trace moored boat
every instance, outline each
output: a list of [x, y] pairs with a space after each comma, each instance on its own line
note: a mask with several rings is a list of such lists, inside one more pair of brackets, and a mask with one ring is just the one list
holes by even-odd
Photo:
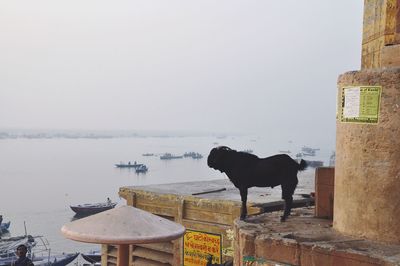
[[313, 160], [305, 160], [307, 164], [307, 166], [313, 168], [322, 167], [323, 165], [323, 161]]
[[6, 232], [8, 232], [11, 222], [9, 221], [10, 222], [2, 223], [0, 225], [0, 234]]
[[92, 251], [85, 253], [81, 253], [81, 256], [88, 262], [92, 264], [99, 263], [101, 260], [101, 254], [100, 250], [95, 250], [97, 251]]
[[159, 157], [161, 158], [160, 159], [165, 160], [176, 159], [180, 159], [184, 157], [182, 156], [173, 155], [170, 153], [165, 153]]
[[53, 255], [33, 256], [31, 259], [35, 266], [64, 266], [69, 264], [80, 254], [78, 253], [64, 253], [62, 254]]
[[186, 152], [186, 154], [185, 152], [183, 156], [186, 157], [184, 158], [191, 157], [193, 159], [199, 159], [203, 158], [203, 155], [199, 154], [201, 153], [193, 152]]
[[122, 162], [118, 163], [120, 164], [116, 164], [114, 165], [118, 168], [136, 168], [141, 166], [142, 165], [144, 164], [138, 164], [136, 161], [132, 164], [130, 161], [126, 164]]
[[[22, 235], [24, 236], [19, 236], [3, 238], [0, 239], [0, 259], [4, 260], [2, 261], [3, 264], [5, 259], [5, 262], [7, 258], [12, 258], [16, 256], [15, 252], [18, 246], [22, 244], [26, 246], [29, 250], [34, 247], [37, 243], [35, 239], [37, 237], [34, 237], [30, 235]], [[0, 265], [2, 265], [1, 262]]]
[[71, 205], [70, 208], [78, 215], [89, 215], [94, 214], [108, 210], [113, 208], [118, 204], [116, 203], [110, 202], [106, 202], [104, 203], [94, 203], [75, 205]]
[[302, 154], [302, 155], [307, 156], [314, 156], [316, 155], [316, 151], [320, 150], [318, 149], [320, 148], [313, 148], [305, 146], [303, 146], [301, 150]]
[[5, 239], [0, 239], [0, 266], [9, 266], [13, 265], [18, 258], [16, 254], [16, 250], [18, 246], [24, 244], [27, 248], [27, 252], [26, 256], [33, 261], [34, 266], [64, 266], [70, 264], [80, 253], [70, 253], [54, 254], [48, 246], [48, 241], [41, 236], [32, 236], [28, 235], [26, 236], [13, 237]]
[[135, 169], [136, 173], [144, 173], [148, 171], [148, 169], [146, 165], [142, 164], [142, 165], [136, 168]]

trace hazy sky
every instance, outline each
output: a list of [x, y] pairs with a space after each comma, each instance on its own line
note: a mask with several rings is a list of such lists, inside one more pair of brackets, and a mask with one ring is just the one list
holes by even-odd
[[331, 140], [335, 138], [336, 81], [339, 74], [360, 68], [363, 0], [263, 0], [237, 1], [233, 0], [161, 1], [72, 1], [1, 1], [0, 6], [0, 128], [103, 129], [194, 130], [228, 132], [246, 132], [264, 135], [304, 136]]

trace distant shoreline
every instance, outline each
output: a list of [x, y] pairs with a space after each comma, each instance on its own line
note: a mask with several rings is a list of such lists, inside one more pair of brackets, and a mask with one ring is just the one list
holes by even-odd
[[[223, 134], [200, 132], [181, 132], [151, 131], [136, 132], [128, 131], [107, 131], [109, 132], [101, 131], [59, 131], [51, 130], [47, 131], [45, 130], [41, 131], [37, 130], [16, 130], [6, 131], [8, 130], [0, 131], [0, 139], [102, 139], [125, 138], [146, 138], [150, 137], [159, 138], [192, 137], [208, 137], [225, 138], [229, 135]], [[234, 134], [232, 135], [238, 136], [238, 134]]]

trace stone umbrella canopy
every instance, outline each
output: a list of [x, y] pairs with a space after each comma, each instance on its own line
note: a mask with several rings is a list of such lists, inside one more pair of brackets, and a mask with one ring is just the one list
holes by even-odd
[[129, 263], [129, 244], [140, 244], [166, 242], [180, 238], [185, 232], [185, 228], [179, 224], [134, 207], [128, 206], [122, 206], [104, 212], [74, 221], [65, 225], [61, 228], [61, 232], [66, 238], [77, 241], [89, 243], [118, 245], [118, 252], [117, 265], [122, 266], [127, 266]]

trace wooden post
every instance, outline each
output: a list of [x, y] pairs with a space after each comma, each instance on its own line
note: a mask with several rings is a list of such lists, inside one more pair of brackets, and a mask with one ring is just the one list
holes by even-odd
[[117, 266], [128, 266], [129, 264], [129, 245], [127, 244], [120, 244], [122, 245], [118, 245], [118, 251], [117, 262]]
[[108, 255], [108, 245], [106, 244], [102, 244], [101, 247], [101, 264], [103, 265], [107, 265]]

